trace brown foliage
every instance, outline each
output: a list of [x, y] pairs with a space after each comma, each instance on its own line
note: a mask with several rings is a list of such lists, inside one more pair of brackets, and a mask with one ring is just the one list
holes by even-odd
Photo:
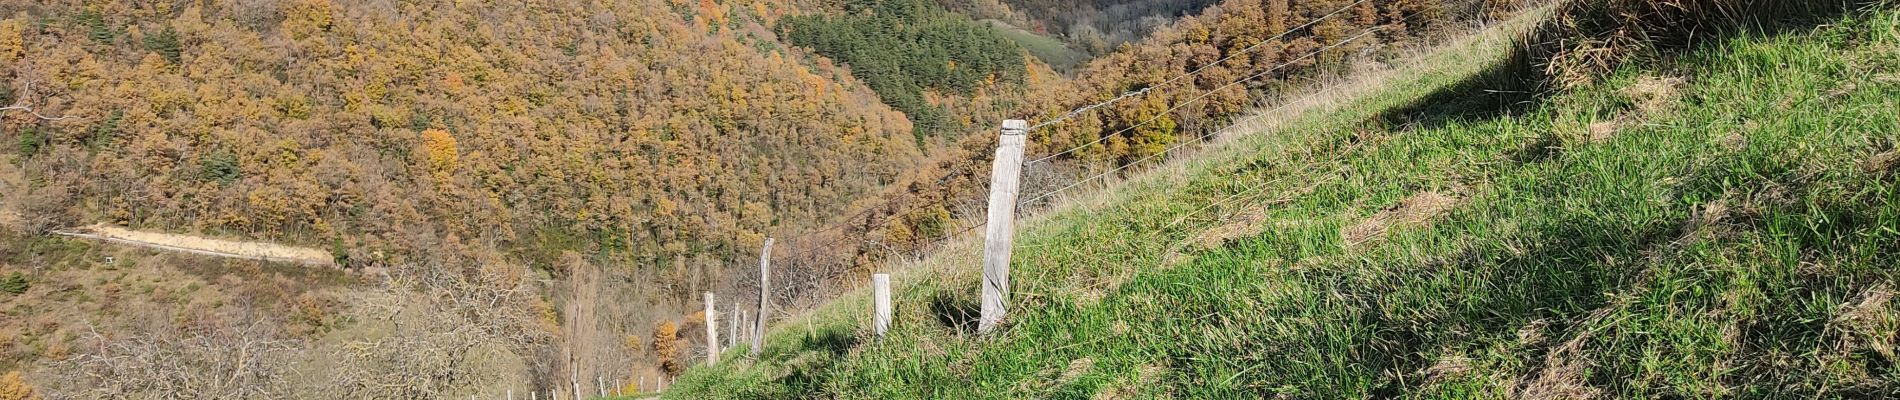
[[670, 376], [677, 376], [683, 372], [685, 366], [684, 360], [680, 359], [681, 346], [678, 336], [679, 328], [673, 321], [665, 321], [656, 326], [651, 343], [655, 358], [659, 361], [662, 372]]
[[0, 375], [0, 400], [37, 400], [40, 398], [36, 393], [32, 386], [25, 382], [20, 371], [10, 371], [3, 375]]
[[[775, 0], [743, 8], [720, 2], [690, 2], [696, 10], [676, 10], [668, 0], [612, 0], [585, 6], [428, 0], [404, 3], [302, 0], [259, 6], [252, 2], [83, 4], [77, 1], [0, 0], [0, 32], [0, 91], [18, 96], [29, 83], [40, 112], [78, 117], [46, 122], [19, 113], [0, 114], [0, 130], [17, 133], [29, 126], [49, 139], [19, 165], [34, 186], [16, 206], [36, 228], [111, 221], [137, 229], [230, 236], [326, 247], [341, 243], [353, 266], [374, 267], [493, 250], [546, 266], [560, 250], [602, 251], [633, 265], [684, 265], [694, 270], [721, 270], [777, 226], [802, 226], [833, 217], [853, 199], [884, 185], [921, 156], [905, 116], [884, 107], [842, 68], [783, 45], [766, 46], [771, 30], [747, 10], [783, 10], [794, 6]], [[679, 11], [716, 10], [717, 30], [693, 30]], [[710, 285], [716, 275], [661, 277], [665, 284]], [[176, 32], [176, 48], [148, 44], [160, 32]], [[454, 251], [444, 238], [480, 238]], [[154, 53], [176, 51], [176, 63]]]

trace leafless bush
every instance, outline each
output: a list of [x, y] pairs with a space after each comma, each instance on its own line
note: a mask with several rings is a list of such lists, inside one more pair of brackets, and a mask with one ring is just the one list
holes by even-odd
[[86, 352], [51, 366], [58, 377], [49, 379], [48, 398], [145, 399], [230, 399], [281, 398], [287, 395], [283, 369], [284, 361], [296, 354], [295, 342], [280, 338], [279, 322], [263, 318], [246, 317], [228, 321], [212, 321], [176, 329], [161, 323], [122, 337], [102, 333], [97, 329], [89, 329], [83, 339], [89, 347]]
[[534, 303], [538, 298], [527, 283], [499, 268], [451, 268], [404, 266], [393, 268], [381, 289], [353, 302], [372, 323], [390, 324], [390, 334], [379, 338], [347, 342], [332, 352], [340, 364], [329, 372], [328, 380], [343, 398], [444, 398], [490, 377], [478, 376], [484, 370], [471, 365], [482, 348], [532, 355], [533, 345], [547, 341], [552, 333], [540, 327]]

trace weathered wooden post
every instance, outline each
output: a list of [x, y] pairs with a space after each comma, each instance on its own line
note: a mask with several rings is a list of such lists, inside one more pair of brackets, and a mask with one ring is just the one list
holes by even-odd
[[508, 389], [506, 392], [506, 399], [509, 400], [514, 400], [513, 396], [512, 389]]
[[598, 395], [601, 397], [606, 397], [607, 393], [606, 388], [604, 382], [604, 377], [598, 376], [597, 374], [597, 385]]
[[978, 333], [988, 333], [1005, 319], [1008, 304], [1010, 260], [1014, 235], [1013, 225], [1026, 139], [1027, 122], [1022, 120], [1006, 120], [1003, 125], [993, 165], [991, 191], [987, 213], [987, 227], [983, 263], [983, 283], [981, 295], [981, 314]]
[[638, 384], [636, 387], [636, 394], [640, 393], [644, 393], [645, 391], [646, 376], [641, 376]]
[[890, 278], [890, 274], [873, 274], [874, 304], [873, 325], [876, 336], [881, 339], [886, 335], [892, 319], [892, 308]]
[[530, 400], [538, 400], [538, 392], [533, 390], [530, 390]]
[[740, 311], [738, 303], [736, 301], [732, 303], [734, 315], [728, 318], [728, 325], [726, 341], [723, 348], [730, 349], [736, 345], [738, 338], [737, 328], [742, 317], [742, 311]]
[[774, 238], [765, 238], [760, 258], [759, 293], [759, 301], [758, 310], [756, 314], [751, 339], [751, 346], [750, 353], [755, 356], [762, 351], [763, 338], [768, 320], [770, 305], [769, 289], [770, 273], [770, 260], [771, 252], [774, 242]]
[[712, 366], [717, 364], [720, 347], [718, 343], [716, 311], [716, 304], [713, 292], [705, 292], [704, 297], [705, 311], [704, 313], [705, 323], [707, 358], [707, 365]]

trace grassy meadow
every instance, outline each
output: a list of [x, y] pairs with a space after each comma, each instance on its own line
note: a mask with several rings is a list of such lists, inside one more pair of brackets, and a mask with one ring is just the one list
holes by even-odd
[[1900, 310], [1892, 303], [1900, 268], [1900, 11], [1854, 12], [1796, 29], [1741, 35], [1623, 66], [1593, 83], [1550, 93], [1524, 90], [1510, 43], [1521, 23], [1505, 25], [1442, 48], [1388, 74], [1363, 91], [1280, 114], [1193, 157], [1175, 161], [1018, 224], [1010, 321], [995, 336], [974, 335], [980, 237], [968, 239], [931, 258], [896, 267], [897, 317], [890, 337], [870, 338], [868, 290], [856, 291], [818, 310], [777, 324], [758, 359], [692, 369], [665, 398], [1539, 398], [1868, 398], [1900, 396], [1900, 370], [1895, 369]]

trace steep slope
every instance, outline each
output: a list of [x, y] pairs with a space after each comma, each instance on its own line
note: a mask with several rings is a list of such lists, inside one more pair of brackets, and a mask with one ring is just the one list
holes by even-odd
[[[1477, 11], [1488, 5], [1521, 3], [1516, 1], [1456, 0], [1299, 1], [1227, 0], [1199, 15], [1184, 18], [1150, 36], [1089, 62], [1067, 81], [1033, 69], [1025, 81], [1029, 88], [1022, 101], [994, 116], [955, 113], [983, 130], [966, 133], [886, 191], [860, 202], [855, 211], [818, 231], [790, 229], [778, 242], [789, 250], [775, 262], [800, 272], [781, 281], [801, 282], [780, 293], [787, 303], [803, 304], [835, 289], [837, 280], [864, 278], [883, 261], [923, 254], [935, 248], [945, 237], [981, 222], [993, 134], [1003, 118], [1028, 118], [1044, 126], [1031, 132], [1029, 155], [1044, 159], [1028, 172], [1024, 193], [1042, 193], [1073, 184], [1100, 172], [1125, 168], [1173, 146], [1194, 144], [1209, 132], [1226, 127], [1259, 99], [1280, 96], [1309, 82], [1393, 59], [1399, 49], [1442, 40], [1485, 18]], [[1131, 101], [1106, 102], [1133, 93], [1143, 94]], [[1172, 79], [1196, 71], [1195, 79]], [[1070, 114], [1080, 108], [1092, 112]]]
[[921, 263], [898, 268], [897, 320], [890, 338], [869, 339], [867, 293], [857, 292], [778, 328], [758, 362], [694, 370], [668, 396], [677, 398], [824, 397], [871, 398], [1302, 398], [1413, 397], [1439, 398], [1878, 397], [1900, 390], [1893, 368], [1895, 255], [1900, 253], [1900, 178], [1893, 133], [1899, 131], [1900, 13], [1889, 7], [1790, 26], [1759, 20], [1739, 35], [1666, 50], [1548, 94], [1532, 95], [1523, 83], [1536, 75], [1503, 32], [1491, 32], [1370, 80], [1265, 115], [1261, 124], [1238, 127], [1249, 134], [1199, 158], [1157, 169], [1115, 189], [1022, 224], [1014, 263], [1012, 319], [998, 334], [983, 338], [968, 331], [978, 278], [975, 243], [965, 242]]

